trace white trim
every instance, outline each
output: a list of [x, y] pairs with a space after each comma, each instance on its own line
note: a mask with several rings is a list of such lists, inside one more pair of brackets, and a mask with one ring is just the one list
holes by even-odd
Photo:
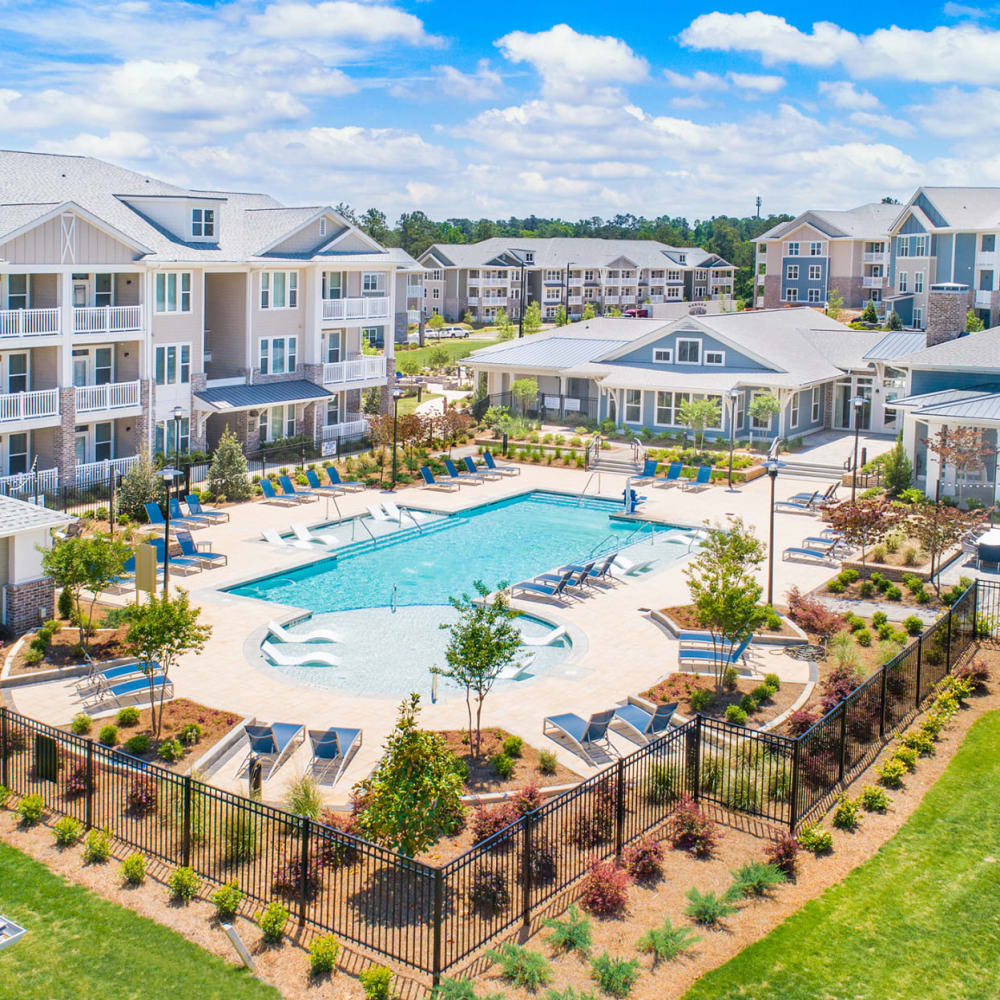
[[800, 424], [800, 412], [801, 408], [798, 392], [793, 391], [791, 394], [789, 409], [789, 425], [790, 429], [797, 429]]
[[810, 423], [815, 424], [820, 420], [822, 409], [822, 386], [817, 385], [812, 387], [812, 394], [810, 403], [811, 407], [810, 413], [811, 417]]
[[[653, 348], [653, 364], [673, 364], [673, 352], [672, 348]], [[666, 357], [658, 357], [658, 355], [664, 355], [665, 353]]]
[[[698, 366], [702, 364], [702, 338], [684, 338], [678, 337], [674, 340], [677, 361], [675, 363], [679, 365]], [[684, 361], [680, 360], [680, 345], [683, 343], [693, 343], [698, 345], [698, 361]]]
[[[720, 367], [724, 367], [726, 362], [726, 352], [716, 349], [705, 349], [703, 356], [703, 363], [705, 366]], [[716, 356], [720, 357], [718, 361], [710, 361], [708, 356]]]

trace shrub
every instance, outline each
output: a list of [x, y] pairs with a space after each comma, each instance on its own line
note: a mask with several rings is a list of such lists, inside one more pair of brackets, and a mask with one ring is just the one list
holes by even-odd
[[860, 682], [861, 678], [857, 668], [852, 665], [843, 665], [832, 668], [822, 685], [823, 693], [821, 705], [824, 714], [840, 703], [856, 689]]
[[904, 747], [915, 751], [920, 755], [931, 755], [934, 751], [934, 738], [929, 734], [925, 732], [921, 729], [917, 729], [899, 737], [900, 744]]
[[900, 601], [902, 597], [902, 591], [898, 586], [892, 585], [885, 591], [885, 595], [888, 600], [895, 601]]
[[250, 860], [257, 856], [259, 848], [260, 833], [256, 813], [247, 809], [234, 813], [227, 821], [224, 830], [225, 851], [226, 860], [230, 863], [237, 863]]
[[64, 816], [55, 823], [52, 831], [56, 844], [60, 847], [70, 847], [77, 843], [83, 835], [83, 826], [78, 820], [69, 816]]
[[683, 785], [683, 774], [673, 765], [662, 763], [653, 763], [650, 767], [645, 780], [645, 794], [648, 801], [656, 805], [668, 804], [676, 799], [678, 794], [677, 789]]
[[177, 737], [181, 744], [185, 746], [191, 746], [198, 743], [203, 733], [203, 728], [198, 722], [192, 722], [184, 725], [179, 732]]
[[873, 583], [869, 580], [864, 580], [859, 585], [859, 597], [866, 599], [870, 598], [873, 596], [875, 588]]
[[517, 986], [532, 992], [547, 984], [552, 979], [552, 971], [549, 961], [540, 953], [529, 950], [508, 940], [497, 949], [492, 949], [486, 952], [487, 960], [500, 964], [503, 978]]
[[200, 880], [192, 868], [184, 866], [177, 866], [168, 877], [168, 885], [175, 900], [186, 903], [195, 897], [200, 887]]
[[149, 735], [145, 733], [138, 733], [128, 739], [124, 745], [124, 749], [130, 754], [135, 755], [139, 755], [143, 754], [149, 750], [151, 741]]
[[555, 753], [547, 750], [542, 750], [539, 755], [538, 769], [542, 774], [551, 775], [556, 773], [557, 763], [557, 759]]
[[502, 746], [503, 753], [509, 757], [514, 758], [518, 758], [522, 755], [523, 740], [520, 736], [512, 735], [504, 739]]
[[865, 624], [863, 617], [850, 613], [845, 616], [845, 620], [851, 632], [854, 633], [863, 628], [864, 628]]
[[775, 673], [766, 673], [763, 678], [764, 684], [773, 687], [775, 691], [779, 690], [781, 686], [781, 681], [779, 676]]
[[690, 692], [689, 701], [692, 710], [696, 712], [704, 711], [712, 703], [714, 696], [714, 692], [707, 688], [695, 688]]
[[744, 695], [740, 702], [740, 706], [748, 715], [756, 711], [758, 704], [757, 699], [751, 694]]
[[660, 842], [649, 836], [644, 836], [623, 851], [622, 859], [624, 867], [633, 880], [640, 882], [652, 881], [661, 875], [662, 869], [663, 850]]
[[845, 589], [845, 584], [841, 581], [839, 577], [834, 577], [827, 583], [826, 588], [828, 592], [835, 594], [843, 593]]
[[685, 795], [681, 799], [677, 807], [667, 822], [667, 837], [674, 848], [688, 851], [697, 857], [708, 857], [717, 843], [717, 835], [715, 825], [702, 811], [692, 799]]
[[894, 630], [890, 624], [885, 623], [877, 626], [877, 635], [881, 641], [887, 641], [891, 640]]
[[861, 803], [866, 812], [885, 812], [890, 804], [890, 800], [886, 793], [883, 789], [873, 785], [869, 785], [863, 789], [860, 798]]
[[790, 714], [786, 722], [786, 729], [789, 734], [793, 736], [798, 736], [805, 732], [814, 725], [817, 720], [817, 716], [812, 712], [806, 709], [798, 709]]
[[140, 720], [140, 713], [139, 709], [133, 706], [128, 706], [120, 709], [117, 714], [116, 720], [119, 727], [125, 728], [132, 727], [138, 724]]
[[106, 724], [100, 729], [98, 738], [100, 743], [109, 747], [114, 747], [118, 742], [118, 730], [116, 726], [112, 724]]
[[685, 896], [689, 901], [685, 909], [685, 914], [697, 923], [707, 926], [716, 926], [726, 917], [735, 913], [738, 909], [723, 898], [717, 897], [714, 892], [702, 893], [696, 888], [692, 887]]
[[71, 731], [78, 735], [85, 735], [90, 731], [92, 723], [90, 716], [85, 713], [79, 713], [73, 717], [71, 724]]
[[489, 838], [510, 824], [517, 818], [510, 803], [504, 802], [492, 807], [477, 807], [473, 813], [470, 828], [476, 843]]
[[135, 815], [144, 815], [155, 810], [157, 803], [157, 784], [151, 777], [140, 775], [132, 779], [126, 794], [126, 807], [129, 812]]
[[519, 817], [535, 811], [541, 807], [543, 801], [541, 793], [536, 785], [529, 783], [513, 795], [510, 801], [513, 809]]
[[84, 863], [104, 863], [111, 857], [110, 831], [106, 829], [100, 830], [94, 828], [89, 831], [84, 840], [83, 857]]
[[869, 630], [862, 628], [854, 633], [855, 640], [859, 646], [866, 647], [870, 647], [872, 643], [872, 636]]
[[860, 821], [860, 799], [851, 800], [843, 793], [838, 799], [832, 818], [832, 823], [836, 828], [848, 831], [856, 830]]
[[513, 759], [505, 753], [500, 753], [493, 756], [490, 761], [494, 771], [497, 776], [504, 780], [509, 779], [513, 774], [515, 767], [515, 763]]
[[386, 966], [372, 966], [361, 971], [359, 978], [367, 1000], [390, 1000], [392, 977], [392, 971]]
[[738, 683], [739, 675], [738, 670], [734, 667], [727, 667], [723, 673], [723, 685], [727, 691], [731, 692], [736, 690]]
[[288, 909], [280, 901], [272, 901], [258, 914], [257, 923], [261, 930], [265, 941], [272, 944], [280, 942], [285, 927], [290, 917]]
[[308, 958], [310, 975], [314, 977], [334, 972], [336, 967], [336, 960], [341, 946], [334, 936], [331, 934], [313, 939], [310, 945]]
[[487, 864], [480, 865], [474, 874], [469, 892], [469, 898], [474, 908], [487, 916], [493, 916], [508, 906], [511, 899], [510, 890], [504, 872]]
[[796, 586], [789, 590], [787, 597], [790, 617], [804, 630], [824, 636], [832, 634], [841, 625], [843, 617], [831, 611], [823, 604], [814, 598], [801, 594]]
[[285, 796], [285, 804], [288, 810], [294, 814], [312, 819], [318, 818], [322, 806], [319, 788], [315, 780], [310, 775], [304, 775], [291, 782]]
[[661, 927], [652, 929], [642, 936], [637, 943], [638, 949], [643, 952], [652, 953], [654, 957], [654, 966], [661, 961], [670, 961], [691, 948], [696, 943], [701, 940], [701, 936], [696, 936], [691, 928], [685, 926], [673, 927], [668, 916]]
[[627, 889], [629, 881], [628, 873], [611, 861], [594, 860], [589, 865], [582, 884], [581, 895], [581, 905], [592, 914], [599, 916], [609, 916], [621, 913], [626, 909], [628, 901]]
[[166, 763], [173, 763], [180, 759], [184, 752], [183, 748], [178, 740], [174, 738], [168, 738], [161, 743], [157, 749], [157, 756]]
[[304, 877], [301, 857], [297, 856], [275, 868], [272, 880], [272, 890], [274, 894], [290, 898], [297, 898], [304, 888], [307, 898], [312, 899], [318, 895], [321, 886], [322, 864], [319, 858], [307, 859]]
[[971, 684], [974, 690], [986, 687], [991, 679], [990, 668], [983, 660], [967, 662], [954, 668], [951, 676]]
[[549, 929], [548, 941], [556, 950], [568, 952], [575, 951], [586, 957], [589, 953], [592, 941], [592, 931], [590, 922], [579, 910], [574, 903], [567, 909], [565, 920], [549, 919], [543, 920], [543, 927]]
[[221, 921], [230, 922], [233, 918], [244, 895], [236, 882], [232, 881], [216, 890], [210, 897], [210, 901], [215, 905], [217, 918]]
[[833, 834], [821, 828], [818, 823], [807, 823], [802, 826], [798, 836], [798, 843], [801, 848], [810, 852], [817, 856], [830, 852], [833, 846]]
[[879, 781], [884, 787], [892, 789], [897, 789], [902, 786], [903, 778], [907, 769], [904, 763], [893, 757], [889, 757], [881, 766], [876, 766], [875, 770]]
[[125, 882], [131, 885], [138, 885], [142, 883], [145, 877], [147, 861], [144, 855], [140, 852], [134, 852], [125, 858], [121, 866], [120, 873]]
[[768, 863], [780, 869], [789, 878], [794, 878], [797, 869], [798, 861], [799, 844], [795, 837], [786, 832], [781, 834], [769, 844], [765, 856]]
[[597, 983], [601, 991], [607, 995], [617, 998], [627, 997], [631, 992], [640, 974], [639, 964], [638, 960], [614, 959], [605, 951], [601, 956], [591, 961], [591, 976]]
[[919, 636], [923, 630], [923, 623], [921, 619], [915, 615], [911, 615], [904, 619], [902, 624], [909, 636]]
[[741, 705], [731, 704], [726, 708], [725, 715], [726, 720], [737, 725], [743, 725], [746, 723], [748, 716], [747, 712]]
[[34, 825], [40, 821], [44, 812], [44, 802], [41, 796], [36, 794], [32, 794], [22, 798], [18, 804], [17, 809], [21, 817], [21, 822], [26, 826], [30, 826]]

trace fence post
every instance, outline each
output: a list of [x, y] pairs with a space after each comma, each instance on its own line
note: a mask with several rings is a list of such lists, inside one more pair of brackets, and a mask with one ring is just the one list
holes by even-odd
[[798, 821], [800, 757], [800, 751], [801, 737], [795, 739], [793, 746], [792, 771], [792, 781], [790, 811], [789, 827], [792, 834], [794, 834]]
[[887, 689], [887, 666], [882, 666], [881, 671], [880, 696], [880, 711], [879, 734], [880, 739], [884, 739], [885, 734]]
[[117, 473], [112, 469], [109, 476], [109, 496], [108, 501], [110, 533], [113, 535], [115, 530], [116, 512], [116, 497]]
[[922, 660], [923, 634], [917, 639], [916, 687], [915, 702], [915, 708], [919, 710], [922, 700], [921, 693], [922, 671]]
[[950, 607], [947, 615], [946, 636], [946, 673], [950, 675], [951, 669], [951, 635], [952, 613]]
[[84, 825], [86, 830], [91, 830], [93, 823], [93, 805], [94, 783], [93, 760], [93, 740], [87, 737], [85, 745], [85, 772], [86, 792]]
[[620, 858], [622, 851], [624, 839], [625, 804], [625, 791], [624, 760], [619, 757], [617, 764], [616, 809], [615, 825], [616, 829], [616, 857]]
[[190, 867], [191, 840], [192, 782], [190, 775], [184, 775], [183, 809], [182, 860], [183, 866]]
[[521, 817], [522, 835], [522, 923], [526, 927], [530, 924], [532, 880], [531, 875], [531, 825], [530, 812]]
[[847, 701], [841, 703], [840, 736], [840, 748], [838, 772], [838, 782], [843, 782], [846, 768], [845, 767], [846, 760], [847, 744], [846, 740], [847, 736], [846, 728], [847, 714]]
[[701, 714], [697, 713], [695, 719], [695, 723], [693, 747], [694, 751], [693, 787], [692, 798], [696, 802], [700, 799], [700, 763], [702, 731], [702, 723]]
[[304, 926], [306, 919], [306, 911], [308, 903], [309, 848], [311, 821], [308, 817], [303, 817], [301, 844], [300, 873], [299, 900], [299, 927]]
[[432, 973], [432, 982], [435, 987], [440, 985], [442, 966], [442, 934], [443, 912], [443, 869], [435, 867], [434, 872], [433, 901], [433, 940]]
[[9, 788], [10, 784], [8, 776], [8, 710], [6, 706], [0, 705], [0, 783]]

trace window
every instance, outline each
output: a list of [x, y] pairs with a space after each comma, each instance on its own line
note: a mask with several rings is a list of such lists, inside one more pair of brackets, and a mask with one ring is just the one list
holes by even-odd
[[28, 308], [28, 294], [29, 280], [28, 275], [22, 274], [10, 274], [8, 277], [8, 299], [7, 308], [12, 310], [17, 309], [24, 309]]
[[15, 433], [8, 436], [8, 457], [7, 470], [9, 475], [25, 474], [28, 470], [28, 433]]
[[798, 280], [799, 276], [799, 265], [795, 264], [786, 265], [786, 280]]
[[191, 272], [160, 272], [155, 275], [155, 313], [191, 313]]
[[812, 388], [811, 405], [811, 422], [814, 424], [819, 422], [821, 410], [821, 387], [816, 386]]
[[293, 271], [288, 272], [280, 271], [270, 272], [266, 271], [261, 273], [260, 309], [292, 309], [297, 308], [297, 272]]
[[913, 242], [914, 246], [913, 251], [913, 256], [927, 256], [929, 248], [929, 237], [925, 235], [913, 237]]
[[192, 211], [192, 237], [211, 238], [215, 236], [215, 209], [194, 208]]
[[787, 245], [786, 256], [799, 256], [800, 245], [799, 242], [789, 242]]
[[526, 263], [534, 263], [534, 252], [529, 252], [524, 253], [524, 259]]
[[[751, 425], [754, 430], [767, 430], [770, 428], [772, 418], [762, 421], [755, 417], [751, 417]], [[766, 393], [756, 392], [752, 394], [752, 399], [754, 399], [761, 395], [765, 395]]]
[[822, 279], [822, 269], [821, 265], [809, 264], [808, 276], [810, 281], [818, 281]]
[[822, 251], [822, 246], [821, 242], [810, 242], [810, 256], [817, 256], [821, 255]]
[[807, 301], [810, 303], [819, 303], [821, 300], [821, 289], [811, 288], [807, 292]]
[[704, 363], [707, 366], [724, 366], [725, 362], [725, 352], [716, 350], [705, 350]]
[[28, 390], [28, 353], [18, 353], [6, 355], [6, 387], [3, 391], [10, 393], [23, 392]]
[[109, 421], [105, 423], [99, 423], [94, 425], [94, 461], [103, 461], [110, 460], [113, 456], [113, 442], [112, 425]]
[[328, 222], [325, 216], [319, 220], [319, 233], [320, 237], [324, 237], [327, 235], [328, 227]]
[[343, 297], [345, 281], [342, 272], [323, 272], [322, 281], [322, 299], [339, 299]]
[[722, 399], [721, 395], [714, 394], [710, 394], [705, 396], [707, 400], [715, 404], [715, 416], [710, 422], [706, 423], [706, 427], [711, 428], [722, 428]]
[[678, 339], [676, 343], [677, 351], [677, 360], [678, 364], [700, 364], [701, 358], [701, 340]]
[[915, 293], [922, 293], [924, 289], [924, 272], [920, 271], [916, 271], [914, 274], [914, 278], [913, 289]]
[[768, 247], [766, 243], [759, 243], [758, 246], [758, 254], [766, 256]]
[[790, 426], [793, 430], [799, 426], [800, 410], [800, 403], [799, 394], [797, 392], [792, 396], [790, 408]]
[[341, 359], [341, 331], [331, 331], [327, 334], [326, 357], [326, 363], [338, 363]]
[[677, 392], [663, 391], [658, 391], [656, 395], [656, 403], [655, 422], [660, 425], [675, 426], [679, 423], [678, 411], [682, 403], [690, 399], [690, 394]]
[[[155, 426], [155, 434], [154, 451], [167, 457], [178, 454], [178, 443], [175, 437], [175, 423], [173, 418], [165, 421], [157, 422]], [[189, 418], [184, 417], [180, 419], [179, 449], [181, 454], [187, 454], [190, 449], [189, 426]]]
[[736, 431], [743, 426], [745, 419], [745, 396], [742, 391], [735, 397], [733, 411], [733, 427]]
[[440, 299], [440, 288], [433, 288], [431, 293], [433, 299]]
[[624, 421], [628, 423], [634, 423], [638, 424], [642, 422], [642, 391], [637, 389], [627, 389], [625, 394]]
[[908, 274], [904, 271], [900, 271], [898, 274], [897, 286], [899, 292], [904, 293], [908, 291]]
[[915, 307], [913, 311], [913, 326], [918, 329], [923, 329], [923, 310], [919, 307]]
[[113, 381], [113, 355], [112, 348], [108, 347], [95, 348], [94, 380], [94, 384], [99, 385], [108, 384]]
[[155, 348], [154, 363], [154, 373], [156, 385], [165, 385], [186, 384], [190, 382], [190, 344], [174, 344], [170, 345], [159, 345]]
[[785, 297], [785, 301], [791, 303], [798, 302], [798, 288], [790, 288], [786, 290]]
[[378, 272], [364, 272], [362, 275], [362, 291], [363, 295], [383, 295], [385, 292], [385, 277], [384, 273]]
[[263, 338], [260, 341], [259, 366], [262, 375], [273, 374], [289, 374], [295, 371], [297, 361], [296, 356], [296, 336], [283, 337]]
[[371, 346], [376, 347], [382, 346], [383, 340], [383, 327], [365, 327], [361, 329], [361, 335], [362, 339], [367, 341]]
[[669, 270], [667, 273], [667, 280], [671, 282], [678, 282], [682, 280], [682, 272], [678, 270]]
[[686, 264], [686, 254], [679, 254], [677, 258], [679, 264]]
[[668, 286], [666, 292], [667, 290], [667, 297], [671, 299], [679, 299], [681, 296], [681, 288], [677, 286]]
[[766, 263], [758, 263], [758, 269], [757, 273], [762, 276], [766, 274]]
[[328, 400], [326, 410], [326, 426], [332, 426], [341, 423], [340, 414], [340, 399], [339, 395], [334, 395]]
[[95, 292], [94, 305], [98, 307], [109, 306], [113, 304], [112, 280], [113, 276], [109, 273], [99, 273], [95, 275]]
[[562, 276], [560, 271], [548, 270], [545, 273], [545, 281], [550, 282], [561, 281]]
[[996, 234], [983, 234], [981, 238], [981, 252], [986, 253], [991, 253], [995, 252], [996, 246]]
[[261, 441], [271, 441], [278, 440], [284, 437], [293, 437], [295, 433], [295, 408], [294, 404], [275, 406], [262, 410], [259, 417], [259, 436]]
[[897, 257], [906, 257], [910, 256], [910, 246], [908, 238], [904, 237], [897, 237]]

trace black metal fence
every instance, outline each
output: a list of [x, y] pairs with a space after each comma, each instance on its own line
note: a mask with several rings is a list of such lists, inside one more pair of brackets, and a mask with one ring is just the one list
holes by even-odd
[[799, 738], [764, 733], [700, 715], [541, 806], [439, 868], [424, 864], [339, 830], [145, 762], [0, 707], [0, 782], [19, 796], [40, 794], [49, 813], [73, 816], [87, 827], [108, 827], [118, 840], [170, 864], [188, 864], [212, 883], [237, 882], [250, 901], [285, 900], [301, 924], [331, 932], [375, 954], [439, 978], [516, 923], [529, 923], [538, 910], [581, 878], [592, 859], [616, 857], [634, 840], [665, 825], [682, 795], [793, 830], [867, 766], [892, 734], [905, 726], [941, 680], [981, 637], [1000, 638], [1000, 584], [978, 581], [935, 624]]

